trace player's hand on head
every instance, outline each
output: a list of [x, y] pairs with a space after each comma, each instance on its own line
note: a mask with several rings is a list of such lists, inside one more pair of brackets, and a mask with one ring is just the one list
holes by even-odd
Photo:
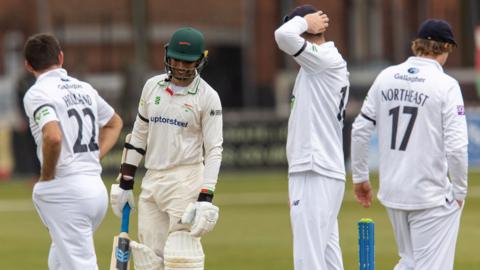
[[354, 195], [358, 203], [360, 203], [363, 207], [368, 208], [369, 208], [372, 202], [372, 189], [369, 181], [364, 181], [366, 182], [358, 183], [354, 184]]
[[325, 32], [328, 27], [329, 23], [329, 19], [327, 15], [321, 11], [318, 11], [318, 12], [305, 15], [304, 17], [307, 22], [308, 28], [307, 27], [307, 32], [313, 34], [317, 34]]
[[112, 184], [110, 192], [110, 201], [112, 209], [115, 215], [119, 217], [122, 217], [122, 212], [124, 207], [127, 202], [133, 211], [135, 205], [135, 201], [133, 191], [133, 189], [128, 189], [126, 190], [122, 188], [119, 184]]

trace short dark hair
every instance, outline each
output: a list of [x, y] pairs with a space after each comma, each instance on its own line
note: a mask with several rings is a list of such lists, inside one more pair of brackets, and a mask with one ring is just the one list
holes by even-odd
[[40, 33], [29, 37], [25, 44], [24, 49], [24, 56], [26, 60], [32, 67], [35, 71], [39, 71], [44, 70], [54, 65], [60, 64], [58, 57], [61, 52], [61, 48], [59, 42], [53, 35], [44, 33]]

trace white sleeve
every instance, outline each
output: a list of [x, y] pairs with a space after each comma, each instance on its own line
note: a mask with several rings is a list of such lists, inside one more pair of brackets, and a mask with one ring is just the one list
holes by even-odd
[[316, 73], [333, 66], [337, 66], [341, 67], [345, 66], [345, 62], [335, 47], [329, 46], [325, 43], [318, 45], [305, 40], [301, 35], [308, 29], [307, 21], [302, 17], [296, 16], [284, 24], [275, 31], [275, 39], [280, 49], [288, 54], [293, 56], [296, 62], [309, 73]]
[[374, 131], [376, 123], [376, 115], [375, 88], [375, 82], [370, 89], [364, 102], [360, 113], [356, 118], [353, 124], [352, 128], [351, 151], [352, 175], [353, 183], [361, 183], [369, 180], [368, 155], [369, 146], [372, 133]]
[[275, 32], [275, 39], [279, 48], [286, 53], [295, 57], [302, 53], [307, 45], [307, 41], [301, 37], [301, 34], [308, 30], [308, 26], [306, 20], [302, 17], [296, 16], [279, 27]]
[[29, 118], [34, 119], [34, 121], [38, 126], [41, 131], [44, 125], [51, 121], [59, 121], [55, 108], [52, 101], [46, 95], [42, 95], [42, 92], [31, 89], [25, 96], [23, 102], [24, 100], [24, 107], [26, 114]]
[[215, 91], [214, 94], [210, 96], [208, 100], [205, 99], [206, 105], [203, 109], [202, 116], [202, 124], [203, 142], [205, 153], [205, 160], [204, 181], [202, 188], [214, 190], [216, 185], [221, 164], [223, 147], [222, 148], [223, 140], [223, 123], [222, 108], [219, 96]]
[[97, 106], [98, 122], [100, 127], [102, 127], [110, 121], [114, 114], [114, 109], [100, 96], [96, 90], [95, 91]]
[[138, 113], [131, 133], [131, 137], [130, 141], [127, 146], [127, 151], [125, 159], [125, 163], [138, 167], [139, 164], [146, 152], [148, 132], [149, 126], [149, 117], [147, 107], [147, 94], [149, 82], [147, 81], [143, 89], [142, 94], [140, 98], [138, 109]]
[[468, 142], [467, 127], [465, 115], [463, 99], [458, 83], [448, 91], [448, 93], [442, 113], [443, 117], [443, 124], [445, 148], [450, 176], [453, 186], [454, 198], [458, 200], [464, 200], [467, 193], [468, 158]]

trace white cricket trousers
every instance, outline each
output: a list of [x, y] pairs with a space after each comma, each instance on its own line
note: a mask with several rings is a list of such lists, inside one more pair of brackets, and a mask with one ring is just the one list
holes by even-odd
[[393, 270], [452, 270], [454, 266], [455, 248], [460, 224], [460, 220], [462, 209], [454, 199], [442, 206], [421, 210], [411, 211], [387, 208], [388, 214], [393, 227], [399, 254], [401, 258]]
[[49, 253], [48, 266], [50, 270], [97, 270], [98, 268], [94, 246], [93, 235], [94, 231], [98, 228], [106, 213], [108, 205], [108, 195], [104, 184], [100, 176], [86, 175], [75, 175], [62, 178], [58, 178], [48, 181], [37, 182], [34, 187], [32, 198], [37, 211], [43, 223], [48, 229], [52, 242]]
[[203, 175], [204, 167], [203, 163], [198, 163], [193, 165], [178, 166], [174, 168], [160, 171], [152, 170], [147, 171], [142, 181], [138, 205], [138, 231], [139, 241], [152, 249], [159, 256], [163, 258], [163, 250], [169, 233], [182, 230], [189, 230], [189, 226], [185, 225], [179, 223], [185, 209], [189, 203], [197, 200], [203, 180]]
[[342, 180], [326, 177], [312, 171], [307, 171], [289, 174], [289, 191], [290, 211], [293, 236], [294, 270], [343, 270], [342, 254], [339, 244], [339, 237], [337, 217], [339, 212], [344, 194], [345, 184]]

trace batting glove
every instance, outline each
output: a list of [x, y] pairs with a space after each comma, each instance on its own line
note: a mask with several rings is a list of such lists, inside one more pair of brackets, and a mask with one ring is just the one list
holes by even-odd
[[191, 225], [190, 235], [194, 237], [201, 237], [214, 229], [219, 217], [219, 208], [211, 203], [213, 198], [213, 194], [204, 193], [200, 193], [198, 201], [193, 203], [190, 203], [185, 210], [181, 220], [182, 223]]
[[110, 192], [110, 200], [112, 209], [115, 215], [121, 218], [122, 216], [122, 211], [126, 203], [128, 202], [128, 203], [132, 209], [135, 207], [135, 201], [133, 191], [132, 189], [128, 190], [124, 190], [119, 184], [112, 184]]

